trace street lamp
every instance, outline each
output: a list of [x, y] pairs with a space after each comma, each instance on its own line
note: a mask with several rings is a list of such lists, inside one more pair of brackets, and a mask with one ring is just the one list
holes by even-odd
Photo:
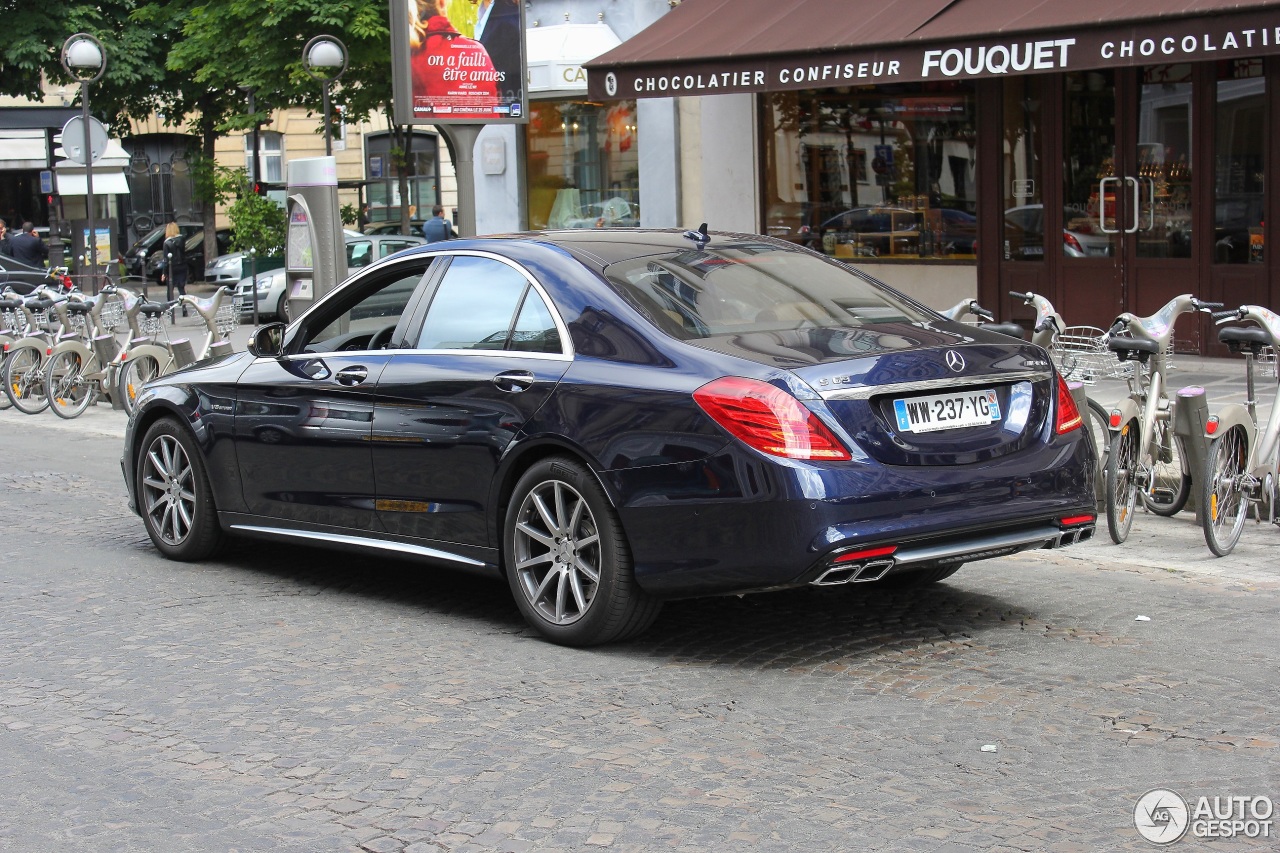
[[342, 41], [332, 36], [323, 35], [312, 38], [306, 45], [303, 52], [303, 63], [306, 73], [314, 79], [322, 83], [324, 123], [325, 153], [327, 157], [332, 154], [330, 103], [330, 86], [340, 78], [347, 68], [347, 51]]
[[101, 79], [105, 71], [106, 61], [105, 51], [100, 41], [87, 33], [78, 33], [67, 39], [62, 48], [61, 63], [68, 75], [79, 82], [81, 87], [83, 141], [84, 145], [86, 178], [86, 203], [90, 266], [96, 292], [97, 257], [94, 219], [94, 195], [92, 177], [93, 156], [90, 131], [89, 84]]

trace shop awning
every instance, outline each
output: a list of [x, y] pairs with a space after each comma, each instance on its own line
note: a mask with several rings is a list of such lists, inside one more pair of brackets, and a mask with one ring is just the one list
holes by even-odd
[[47, 136], [44, 130], [20, 129], [0, 131], [0, 170], [27, 170], [48, 168], [48, 155]]
[[622, 41], [607, 24], [600, 22], [592, 24], [566, 24], [532, 27], [525, 30], [528, 73], [528, 90], [531, 95], [544, 95], [554, 92], [568, 92], [585, 93], [587, 86], [586, 75], [582, 67], [584, 63], [618, 46]]
[[[94, 196], [126, 194], [130, 192], [127, 180], [122, 169], [105, 169], [101, 171], [95, 168], [93, 174]], [[87, 194], [87, 179], [83, 169], [68, 173], [60, 168], [57, 172], [57, 191], [60, 196], [83, 196]]]
[[775, 0], [686, 0], [633, 38], [587, 64], [589, 93], [592, 98], [634, 98], [721, 94], [986, 77], [1108, 67], [1240, 58], [1280, 53], [1280, 0], [1042, 0], [1013, 5], [1006, 0], [897, 0], [873, 3], [862, 0], [807, 0], [789, 3]]

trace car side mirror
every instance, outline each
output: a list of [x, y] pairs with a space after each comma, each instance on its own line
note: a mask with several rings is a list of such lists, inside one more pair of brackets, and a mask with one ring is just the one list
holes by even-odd
[[247, 346], [247, 350], [255, 357], [266, 358], [280, 358], [283, 354], [283, 343], [286, 324], [281, 322], [273, 322], [260, 327], [255, 330], [253, 337]]

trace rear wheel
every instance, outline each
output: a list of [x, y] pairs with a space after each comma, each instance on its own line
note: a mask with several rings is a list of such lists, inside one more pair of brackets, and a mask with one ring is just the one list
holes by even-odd
[[83, 413], [93, 401], [97, 391], [96, 382], [85, 378], [85, 368], [81, 353], [72, 351], [58, 353], [50, 359], [45, 371], [45, 381], [48, 392], [50, 407], [54, 414], [65, 419], [73, 419]]
[[1248, 512], [1248, 502], [1245, 496], [1243, 480], [1248, 457], [1247, 442], [1243, 428], [1235, 427], [1214, 439], [1210, 447], [1200, 492], [1200, 514], [1202, 527], [1208, 547], [1218, 557], [1228, 556], [1239, 540]]
[[[8, 395], [0, 391], [0, 410], [11, 408], [13, 404], [10, 400]], [[0, 381], [3, 381], [4, 371], [4, 365], [7, 360], [7, 355], [0, 349]]]
[[36, 414], [42, 411], [48, 406], [43, 367], [43, 350], [35, 347], [24, 347], [10, 352], [4, 364], [4, 389], [9, 402], [20, 411], [26, 414]]
[[158, 421], [151, 426], [141, 444], [143, 450], [137, 462], [136, 477], [137, 500], [147, 531], [155, 546], [171, 560], [196, 561], [212, 555], [222, 543], [222, 537], [210, 485], [200, 452], [186, 431], [174, 421], [166, 418]]
[[157, 359], [152, 356], [142, 356], [135, 359], [126, 360], [119, 373], [118, 388], [118, 396], [125, 411], [131, 416], [136, 408], [136, 401], [144, 384], [160, 374], [160, 366]]
[[1175, 515], [1185, 507], [1191, 491], [1191, 478], [1188, 459], [1182, 437], [1172, 434], [1172, 428], [1164, 422], [1157, 435], [1155, 456], [1152, 461], [1150, 486], [1142, 495], [1144, 506], [1152, 512], [1167, 517]]
[[1106, 508], [1109, 534], [1115, 544], [1122, 544], [1127, 538], [1131, 529], [1137, 501], [1137, 490], [1136, 477], [1138, 457], [1139, 427], [1137, 421], [1129, 421], [1113, 438], [1108, 456], [1105, 481]]
[[1110, 450], [1111, 438], [1109, 427], [1109, 415], [1106, 409], [1098, 402], [1089, 397], [1087, 411], [1088, 435], [1097, 459], [1095, 471], [1095, 497], [1099, 504], [1105, 503], [1104, 489], [1106, 465]]
[[589, 646], [628, 638], [646, 630], [656, 617], [662, 604], [641, 590], [635, 581], [629, 546], [616, 515], [590, 471], [576, 461], [557, 457], [538, 462], [521, 477], [510, 500], [510, 511], [504, 523], [504, 553], [509, 583], [516, 601], [527, 622], [550, 641], [571, 646]]

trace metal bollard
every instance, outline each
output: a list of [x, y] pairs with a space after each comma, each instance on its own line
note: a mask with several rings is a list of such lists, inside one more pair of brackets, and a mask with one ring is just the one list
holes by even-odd
[[1205, 424], [1209, 416], [1209, 410], [1205, 388], [1198, 386], [1188, 386], [1177, 391], [1173, 429], [1175, 434], [1183, 439], [1183, 446], [1186, 452], [1188, 468], [1192, 479], [1192, 491], [1187, 505], [1199, 514], [1197, 491], [1205, 469], [1209, 442], [1205, 435]]
[[211, 343], [206, 358], [220, 358], [233, 354], [233, 349], [232, 344], [228, 341], [222, 340]]
[[171, 347], [174, 358], [175, 366], [178, 370], [195, 362], [195, 355], [193, 347], [189, 339], [179, 339], [171, 342]]
[[115, 360], [121, 348], [120, 344], [114, 335], [107, 334], [94, 337], [92, 343], [94, 351], [100, 364], [103, 368]]

